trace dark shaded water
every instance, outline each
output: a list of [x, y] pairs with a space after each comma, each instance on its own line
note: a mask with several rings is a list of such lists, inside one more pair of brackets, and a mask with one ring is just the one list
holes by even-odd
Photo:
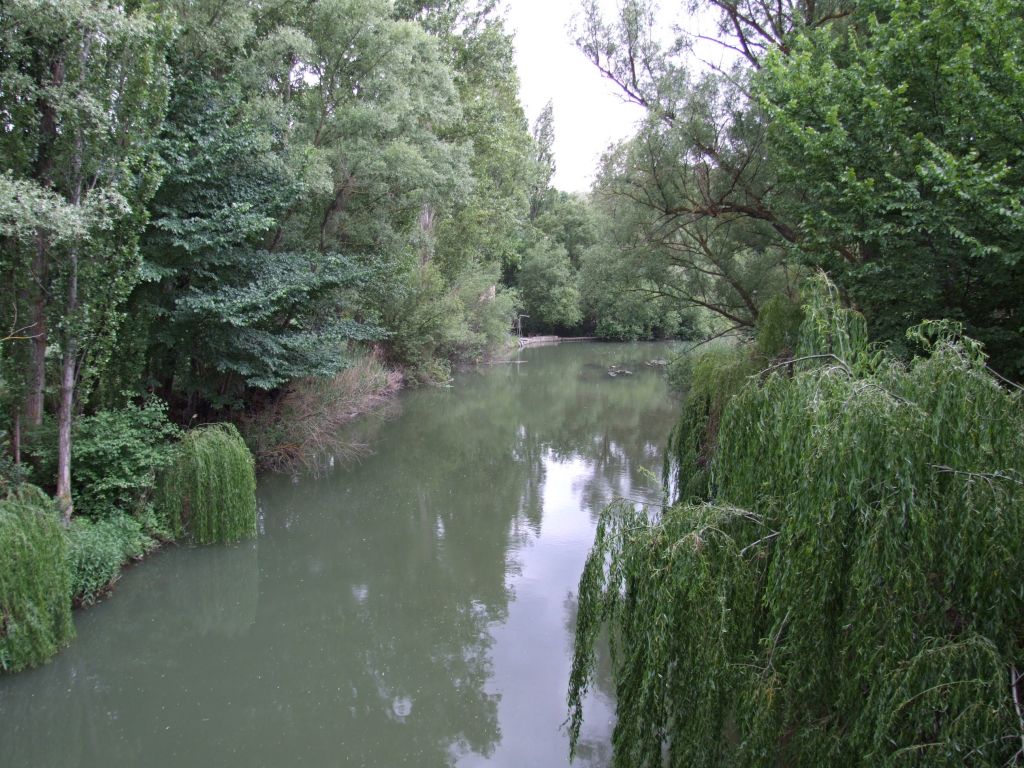
[[[0, 680], [0, 766], [448, 766], [566, 766], [565, 698], [571, 651], [575, 588], [601, 506], [617, 495], [657, 502], [661, 491], [642, 469], [660, 473], [662, 447], [675, 414], [662, 371], [643, 362], [668, 355], [664, 346], [571, 344], [523, 351], [520, 365], [496, 365], [458, 376], [452, 388], [409, 392], [400, 399], [401, 413], [376, 429], [373, 456], [320, 478], [263, 477], [260, 482], [261, 533], [256, 541], [233, 547], [170, 548], [125, 573], [112, 598], [75, 616], [79, 638], [47, 667]], [[614, 706], [600, 685], [590, 699], [580, 765], [605, 765]], [[613, 364], [634, 371], [632, 376], [607, 376]]]

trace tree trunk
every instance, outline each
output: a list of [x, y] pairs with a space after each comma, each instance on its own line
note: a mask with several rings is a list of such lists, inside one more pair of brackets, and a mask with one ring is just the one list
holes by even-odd
[[11, 443], [10, 447], [12, 456], [15, 466], [20, 466], [21, 462], [21, 414], [15, 409], [13, 416], [13, 424], [11, 436]]
[[[74, 401], [77, 372], [78, 346], [73, 327], [66, 330], [64, 339], [60, 387], [60, 399], [58, 413], [58, 464], [56, 498], [65, 523], [69, 523], [73, 513], [73, 503], [71, 489], [71, 461], [72, 439], [71, 433], [74, 411]], [[69, 271], [66, 316], [73, 321], [78, 309], [78, 257], [77, 248], [72, 248], [69, 253]]]
[[31, 324], [28, 330], [30, 341], [29, 369], [27, 376], [24, 410], [27, 423], [32, 426], [41, 425], [44, 409], [46, 348], [48, 343], [48, 333], [46, 315], [46, 300], [45, 287], [47, 279], [48, 247], [45, 236], [39, 234], [31, 271], [31, 280], [33, 284], [30, 290]]
[[[31, 273], [32, 284], [30, 288], [31, 325], [30, 357], [24, 408], [25, 418], [30, 426], [41, 425], [44, 409], [45, 377], [45, 356], [48, 339], [46, 317], [47, 301], [46, 288], [48, 279], [49, 247], [46, 236], [40, 232], [37, 238]], [[57, 110], [46, 95], [46, 90], [41, 88], [37, 106], [40, 115], [39, 130], [41, 139], [33, 170], [33, 174], [43, 188], [50, 189], [53, 183], [54, 145], [58, 137]], [[58, 55], [47, 66], [50, 77], [50, 85], [57, 87], [63, 85], [65, 78], [65, 68], [63, 58]]]
[[[63, 313], [62, 354], [59, 409], [58, 414], [58, 464], [56, 498], [65, 525], [69, 524], [73, 513], [71, 482], [72, 428], [79, 353], [78, 324], [82, 319], [78, 317], [79, 303], [79, 251], [76, 243], [68, 250], [68, 267], [66, 305]], [[71, 158], [72, 180], [70, 203], [77, 207], [81, 206], [83, 191], [83, 179], [84, 137], [81, 128], [75, 128], [75, 151]], [[86, 34], [80, 54], [81, 73], [86, 73], [91, 47], [91, 37]]]
[[77, 352], [73, 341], [69, 341], [68, 348], [65, 352], [62, 361], [59, 408], [58, 413], [58, 464], [56, 498], [65, 525], [69, 523], [73, 513], [73, 503], [71, 489], [71, 456], [72, 442], [71, 431], [73, 415]]

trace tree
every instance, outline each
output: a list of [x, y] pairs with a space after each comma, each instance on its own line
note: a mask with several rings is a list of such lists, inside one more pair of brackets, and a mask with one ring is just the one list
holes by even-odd
[[535, 221], [542, 211], [546, 200], [550, 194], [551, 181], [556, 168], [553, 148], [555, 135], [554, 128], [553, 103], [549, 100], [541, 111], [534, 123], [531, 133], [535, 150], [534, 161], [535, 175], [530, 192], [530, 220]]
[[576, 276], [564, 247], [558, 243], [542, 238], [537, 241], [526, 253], [518, 279], [518, 286], [522, 293], [525, 306], [530, 315], [531, 326], [535, 328], [573, 328], [581, 321], [582, 315], [579, 304], [579, 293], [576, 283]]
[[1011, 376], [1024, 373], [1024, 289], [1024, 209], [1020, 201], [1024, 183], [1021, 79], [1024, 75], [1024, 6], [1019, 2], [980, 3], [969, 0], [929, 0], [907, 4], [871, 3], [858, 10], [844, 35], [810, 28], [800, 30], [786, 50], [767, 55], [756, 85], [770, 125], [769, 142], [778, 164], [780, 183], [792, 190], [785, 215], [800, 223], [802, 258], [827, 269], [868, 318], [874, 336], [900, 343], [905, 328], [925, 318], [950, 317], [963, 322], [968, 333], [985, 342], [996, 366]]
[[626, 98], [645, 108], [647, 117], [634, 138], [613, 149], [605, 158], [594, 193], [600, 204], [625, 220], [615, 231], [616, 250], [644, 270], [643, 277], [658, 295], [674, 296], [684, 310], [699, 308], [719, 317], [718, 326], [728, 329], [750, 329], [756, 324], [759, 306], [774, 292], [792, 292], [794, 276], [783, 267], [800, 232], [779, 211], [787, 190], [780, 188], [766, 142], [767, 125], [759, 104], [750, 97], [750, 71], [738, 64], [727, 70], [691, 74], [686, 67], [687, 40], [666, 51], [657, 38], [655, 14], [650, 3], [628, 2], [612, 25], [603, 21], [596, 3], [588, 3], [576, 37], [579, 47], [605, 76], [618, 86]]
[[[303, 199], [326, 185], [322, 169], [289, 129], [301, 83], [292, 81], [296, 57], [309, 51], [312, 43], [293, 28], [270, 23], [263, 28], [250, 4], [194, 3], [181, 10], [186, 24], [171, 57], [176, 77], [163, 141], [169, 172], [153, 201], [153, 220], [144, 242], [148, 274], [154, 279], [135, 293], [134, 309], [140, 325], [149, 329], [141, 358], [149, 379], [160, 383], [162, 394], [192, 414], [210, 406], [217, 409], [241, 403], [249, 389], [272, 389], [295, 377], [333, 374], [345, 362], [345, 345], [351, 338], [375, 337], [375, 330], [355, 322], [337, 308], [339, 293], [358, 284], [361, 270], [352, 260], [333, 251], [320, 254], [306, 242], [296, 242], [294, 250], [281, 249], [282, 224]], [[128, 371], [128, 380], [137, 381], [138, 371]]]
[[671, 486], [674, 503], [654, 514], [623, 501], [604, 510], [583, 574], [570, 693], [572, 742], [578, 740], [583, 695], [593, 678], [597, 637], [608, 626], [617, 699], [613, 766], [709, 765], [982, 766], [1014, 764], [1020, 757], [1021, 638], [1024, 604], [1014, 564], [1024, 555], [1024, 518], [1020, 514], [1023, 418], [1020, 391], [1008, 391], [987, 371], [981, 348], [951, 323], [928, 323], [911, 331], [927, 353], [907, 364], [869, 349], [864, 318], [841, 307], [835, 288], [822, 282], [809, 292], [796, 360], [765, 370], [740, 347], [700, 360], [692, 383], [699, 397], [688, 401], [671, 443], [679, 474]]
[[478, 4], [464, 3], [459, 25], [439, 38], [452, 65], [462, 112], [462, 120], [449, 126], [445, 136], [472, 149], [469, 161], [472, 179], [462, 198], [455, 203], [449, 216], [437, 219], [434, 257], [447, 280], [453, 281], [462, 269], [474, 269], [473, 264], [498, 265], [508, 279], [519, 266], [527, 233], [533, 147], [526, 118], [518, 97], [519, 83], [515, 67], [512, 37], [506, 30], [502, 18], [493, 14], [490, 2]]
[[635, 262], [622, 256], [614, 244], [610, 245], [602, 242], [594, 246], [584, 254], [579, 271], [580, 304], [586, 323], [600, 339], [633, 340], [657, 338], [672, 338], [682, 331], [692, 337], [696, 330], [695, 315], [691, 313], [681, 316], [677, 302], [671, 297], [659, 295], [659, 287], [638, 275]]
[[635, 276], [629, 289], [646, 294], [652, 300], [669, 300], [681, 311], [708, 313], [716, 332], [750, 331], [756, 326], [761, 306], [774, 294], [794, 294], [801, 272], [790, 267], [789, 245], [766, 222], [739, 212], [707, 214], [681, 211], [696, 201], [691, 194], [695, 188], [707, 188], [715, 176], [723, 186], [731, 183], [711, 171], [694, 173], [676, 162], [688, 139], [655, 126], [649, 134], [646, 130], [608, 155], [595, 187], [594, 199], [605, 227], [599, 250], [606, 260], [618, 262], [620, 272]]
[[237, 407], [296, 378], [331, 375], [347, 364], [349, 342], [381, 338], [376, 322], [420, 264], [433, 258], [434, 222], [460, 193], [467, 176], [464, 148], [438, 136], [459, 114], [449, 70], [440, 61], [437, 43], [414, 22], [393, 20], [387, 3], [356, 0], [326, 0], [300, 7], [266, 9], [246, 3], [187, 4], [189, 17], [203, 32], [185, 32], [175, 60], [178, 76], [167, 134], [176, 170], [158, 196], [147, 252], [159, 282], [140, 298], [152, 318], [161, 318], [149, 351], [150, 366], [169, 394], [183, 393], [187, 409]]
[[[42, 3], [17, 0], [7, 5], [0, 20], [4, 52], [2, 110], [13, 130], [4, 132], [4, 155], [9, 182], [17, 185], [26, 204], [14, 216], [27, 215], [7, 230], [32, 235], [8, 240], [12, 264], [29, 249], [33, 255], [16, 306], [27, 307], [32, 332], [24, 410], [27, 420], [36, 423], [41, 419], [49, 329], [56, 327], [60, 351], [57, 495], [66, 521], [71, 518], [71, 436], [79, 381], [102, 367], [121, 319], [120, 308], [139, 276], [137, 241], [146, 216], [145, 205], [157, 182], [153, 138], [161, 123], [166, 103], [165, 51], [170, 27], [158, 16], [93, 0]], [[47, 206], [60, 212], [52, 223], [30, 220]]]

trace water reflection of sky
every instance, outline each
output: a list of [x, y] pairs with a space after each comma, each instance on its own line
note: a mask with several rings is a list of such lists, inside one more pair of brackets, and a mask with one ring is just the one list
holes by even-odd
[[[566, 701], [577, 583], [601, 507], [616, 496], [658, 502], [660, 490], [642, 471], [660, 468], [661, 447], [675, 411], [660, 371], [643, 368], [642, 355], [664, 357], [664, 351], [638, 345], [579, 345], [524, 351], [522, 364], [462, 375], [452, 389], [412, 391], [402, 398], [402, 415], [375, 427], [374, 454], [318, 478], [260, 478], [259, 538], [233, 548], [172, 548], [128, 571], [111, 599], [75, 617], [80, 637], [50, 664], [29, 674], [0, 679], [0, 764], [41, 766], [178, 765], [271, 766], [279, 765], [548, 766], [567, 766]], [[613, 711], [606, 680], [600, 678], [588, 705], [578, 765], [607, 765]], [[606, 375], [612, 365], [638, 371], [633, 377]]]
[[[562, 724], [566, 716], [565, 693], [571, 662], [571, 638], [566, 620], [566, 597], [574, 593], [593, 532], [590, 512], [581, 504], [583, 487], [594, 477], [593, 463], [581, 458], [559, 461], [550, 454], [544, 455], [544, 482], [541, 489], [542, 521], [539, 536], [522, 544], [511, 556], [519, 562], [518, 573], [509, 580], [515, 596], [505, 621], [490, 626], [492, 673], [486, 690], [499, 696], [498, 715], [503, 737], [492, 756], [463, 755], [457, 765], [541, 766], [566, 764], [566, 737]], [[613, 721], [614, 703], [598, 691], [587, 701], [588, 717], [582, 736], [582, 742], [607, 742]]]

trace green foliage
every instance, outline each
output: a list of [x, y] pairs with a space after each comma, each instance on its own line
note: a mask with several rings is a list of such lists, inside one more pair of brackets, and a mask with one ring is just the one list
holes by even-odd
[[836, 286], [822, 273], [805, 285], [806, 302], [803, 307], [804, 318], [799, 331], [799, 339], [796, 352], [799, 357], [829, 356], [846, 364], [859, 368], [868, 363], [869, 346], [867, 325], [864, 317], [858, 312], [843, 305]]
[[169, 80], [165, 57], [174, 26], [155, 4], [112, 4], [102, 0], [10, 0], [0, 16], [0, 109], [9, 127], [0, 138], [0, 170], [5, 190], [16, 198], [0, 212], [6, 234], [0, 253], [0, 271], [9, 276], [2, 283], [0, 322], [4, 328], [18, 329], [19, 390], [28, 422], [39, 423], [45, 390], [47, 346], [60, 350], [59, 434], [57, 491], [65, 517], [72, 515], [71, 454], [75, 399], [88, 392], [109, 361], [125, 316], [124, 303], [140, 278], [138, 240], [147, 219], [147, 205], [160, 179], [155, 140], [165, 116]]
[[109, 589], [119, 577], [123, 565], [130, 560], [140, 558], [157, 546], [157, 542], [146, 533], [141, 522], [135, 518], [120, 512], [115, 512], [104, 519], [95, 521], [81, 517], [74, 517], [66, 531], [67, 545], [67, 565], [70, 575], [70, 587], [67, 593], [68, 599], [82, 605], [92, 604]]
[[[741, 64], [694, 73], [688, 60], [693, 40], [682, 33], [674, 45], [666, 46], [658, 30], [656, 4], [650, 0], [632, 0], [619, 6], [616, 18], [609, 22], [602, 18], [601, 3], [586, 0], [575, 31], [579, 48], [620, 90], [625, 98], [647, 111], [635, 135], [611, 148], [604, 156], [593, 193], [603, 229], [597, 254], [623, 275], [621, 283], [652, 298], [669, 299], [677, 311], [709, 313], [717, 331], [753, 329], [762, 303], [774, 295], [789, 293], [801, 274], [790, 266], [790, 244], [797, 236], [795, 228], [780, 217], [776, 207], [791, 190], [778, 184], [774, 161], [765, 142], [766, 124], [751, 97], [750, 72]], [[709, 0], [725, 14], [723, 29], [738, 30], [752, 18], [757, 29], [778, 32], [795, 8], [788, 6], [764, 19], [765, 10], [756, 3], [727, 4]], [[752, 48], [760, 53], [766, 43], [759, 41]], [[738, 42], [731, 47], [739, 52], [745, 48]]]
[[[468, 266], [501, 267], [508, 276], [520, 265], [530, 209], [529, 193], [534, 179], [532, 157], [535, 149], [518, 95], [519, 83], [515, 65], [512, 35], [504, 27], [504, 21], [499, 15], [490, 13], [490, 3], [455, 3], [463, 8], [460, 21], [440, 37], [452, 63], [463, 119], [448, 128], [447, 138], [473, 148], [469, 159], [472, 181], [452, 207], [451, 214], [437, 220], [435, 256], [445, 276], [455, 276]], [[477, 4], [480, 10], [469, 10]]]
[[603, 339], [628, 341], [649, 339], [657, 337], [670, 338], [679, 335], [690, 338], [696, 335], [694, 312], [684, 309], [680, 313], [680, 305], [673, 297], [663, 295], [655, 283], [638, 277], [634, 263], [628, 259], [620, 258], [614, 245], [603, 244], [591, 247], [583, 254], [579, 274], [579, 285], [582, 309], [588, 321], [594, 324], [594, 335]]
[[783, 187], [793, 190], [785, 205], [787, 218], [801, 225], [800, 249], [808, 260], [825, 268], [866, 314], [874, 336], [900, 343], [905, 328], [928, 317], [949, 317], [964, 323], [967, 333], [987, 344], [996, 367], [1012, 375], [1024, 371], [1024, 341], [1020, 320], [1024, 303], [1024, 208], [1022, 204], [1024, 136], [1019, 119], [1024, 103], [1024, 4], [1016, 0], [915, 0], [908, 2], [871, 2], [858, 5], [843, 32], [809, 27], [767, 57], [754, 85], [771, 127], [768, 136]]
[[24, 484], [0, 498], [0, 672], [11, 672], [43, 663], [74, 637], [69, 596], [69, 578], [65, 541], [54, 505], [38, 488]]
[[[223, 394], [213, 394], [213, 384], [234, 376], [241, 387], [269, 390], [295, 378], [313, 375], [330, 376], [345, 366], [344, 351], [349, 341], [378, 339], [382, 333], [375, 327], [346, 317], [305, 313], [327, 308], [340, 291], [360, 286], [362, 272], [351, 260], [336, 254], [270, 253], [232, 250], [218, 254], [226, 273], [200, 290], [199, 286], [177, 300], [173, 317], [175, 330], [191, 340], [184, 345], [176, 335], [168, 350], [189, 373], [182, 372], [181, 383], [189, 388], [195, 387], [211, 400], [225, 401]], [[208, 364], [201, 367], [195, 363], [196, 357]]]
[[802, 352], [820, 356], [749, 379], [725, 406], [703, 500], [685, 496], [657, 517], [624, 504], [605, 510], [581, 581], [579, 622], [570, 696], [574, 742], [581, 722], [580, 702], [593, 670], [595, 641], [601, 625], [612, 625], [618, 705], [614, 765], [628, 766], [678, 765], [945, 766], [1013, 764], [1021, 740], [1016, 705], [1024, 662], [1024, 598], [1018, 568], [1024, 557], [1024, 410], [1020, 391], [1008, 392], [987, 372], [977, 344], [959, 338], [951, 324], [932, 325], [915, 333], [928, 340], [929, 354], [908, 364], [869, 354], [862, 317], [828, 307], [828, 291], [817, 291], [807, 307]]
[[565, 248], [570, 261], [574, 268], [579, 268], [585, 251], [596, 243], [599, 237], [598, 224], [595, 208], [591, 199], [580, 194], [569, 193], [549, 188], [543, 206], [533, 222], [535, 228]]
[[724, 342], [681, 355], [670, 366], [669, 375], [672, 386], [684, 396], [679, 420], [670, 433], [666, 450], [663, 477], [666, 486], [677, 499], [704, 499], [709, 494], [710, 466], [716, 449], [722, 416], [728, 402], [758, 370], [758, 361], [744, 344]]
[[575, 271], [570, 263], [566, 249], [559, 243], [542, 238], [526, 252], [521, 270], [517, 279], [517, 285], [522, 295], [525, 310], [530, 316], [530, 327], [548, 330], [558, 328], [574, 328], [582, 319], [579, 291], [576, 282]]
[[[23, 464], [16, 464], [11, 458], [6, 455], [0, 455], [0, 494], [6, 495], [11, 490], [15, 489], [20, 485], [27, 480], [28, 472], [28, 468]], [[0, 438], [5, 437], [1, 433]]]
[[759, 313], [756, 329], [757, 350], [763, 358], [770, 359], [794, 353], [799, 342], [799, 333], [803, 320], [803, 310], [800, 304], [782, 295], [775, 295], [763, 304]]
[[[144, 239], [145, 271], [150, 282], [135, 293], [135, 311], [148, 330], [149, 374], [160, 382], [172, 376], [176, 392], [211, 402], [216, 409], [240, 404], [248, 389], [270, 389], [296, 377], [333, 374], [346, 364], [343, 351], [349, 338], [377, 338], [379, 332], [338, 311], [344, 293], [359, 289], [365, 270], [348, 257], [333, 252], [315, 253], [299, 240], [294, 250], [278, 249], [274, 240], [268, 250], [266, 239], [290, 204], [322, 187], [323, 168], [310, 168], [310, 159], [284, 152], [276, 138], [286, 117], [281, 107], [245, 86], [252, 69], [266, 71], [267, 63], [239, 54], [225, 72], [220, 50], [205, 51], [196, 59], [196, 41], [188, 35], [178, 42], [191, 50], [189, 61], [174, 60], [184, 73], [175, 83], [165, 133], [165, 148], [173, 173], [167, 175], [155, 198], [153, 222]], [[226, 23], [219, 11], [213, 15]]]
[[549, 204], [552, 197], [556, 194], [550, 185], [556, 168], [555, 157], [553, 148], [555, 138], [553, 104], [550, 99], [542, 109], [534, 123], [531, 133], [534, 146], [533, 169], [533, 178], [530, 191], [530, 220], [535, 221], [545, 207]]
[[177, 436], [179, 430], [167, 420], [166, 405], [154, 396], [137, 405], [131, 405], [118, 410], [105, 410], [78, 419], [75, 425], [73, 455], [75, 469], [74, 480], [78, 513], [94, 518], [106, 517], [118, 510], [129, 513], [138, 511], [154, 487], [156, 472], [171, 460], [169, 441]]
[[500, 285], [497, 267], [466, 267], [453, 283], [448, 282], [432, 262], [417, 268], [393, 296], [391, 303], [381, 310], [383, 324], [392, 329], [386, 344], [390, 358], [406, 367], [411, 380], [425, 382], [447, 381], [450, 374], [449, 361], [475, 361], [500, 348], [505, 341], [519, 305], [519, 293]]
[[194, 429], [186, 433], [177, 447], [174, 462], [160, 474], [155, 502], [157, 514], [177, 538], [186, 534], [197, 543], [204, 544], [235, 541], [256, 535], [255, 469], [253, 457], [236, 428], [229, 424], [215, 424]]
[[502, 348], [509, 340], [509, 331], [522, 304], [519, 292], [500, 283], [497, 267], [489, 269], [468, 270], [453, 287], [460, 300], [462, 320], [456, 333], [445, 340], [441, 349], [444, 356], [455, 361], [478, 361]]

